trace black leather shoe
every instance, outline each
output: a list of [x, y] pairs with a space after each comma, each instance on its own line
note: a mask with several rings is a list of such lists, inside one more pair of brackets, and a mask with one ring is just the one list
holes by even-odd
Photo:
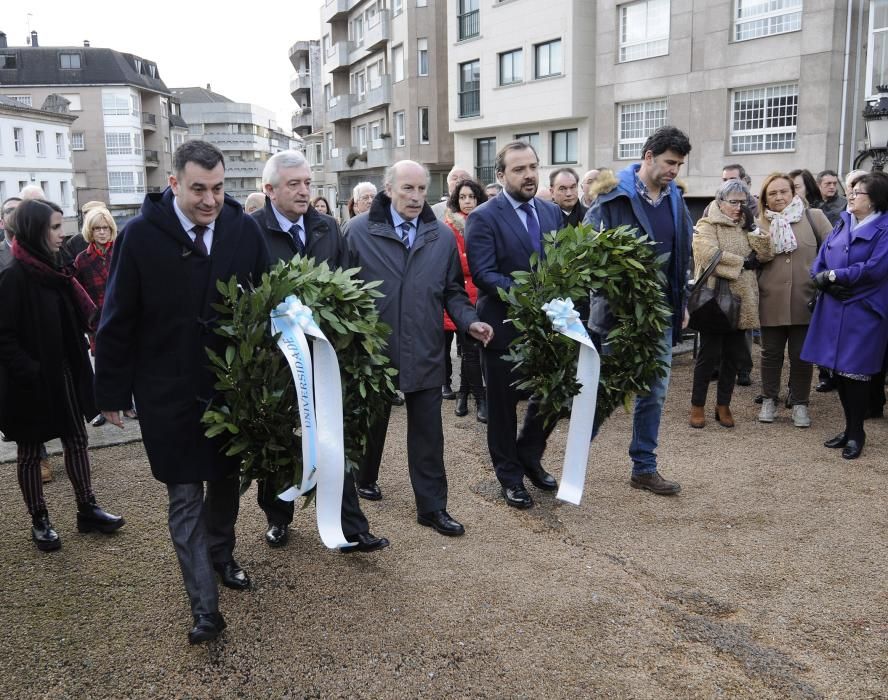
[[463, 417], [467, 415], [469, 411], [468, 406], [468, 395], [465, 393], [458, 393], [454, 412], [457, 417]]
[[648, 490], [658, 495], [673, 495], [678, 494], [681, 490], [680, 484], [666, 480], [656, 471], [654, 472], [631, 477], [630, 484], [633, 488]]
[[539, 489], [547, 491], [552, 491], [557, 489], [558, 485], [556, 480], [552, 475], [547, 472], [538, 463], [531, 465], [525, 465], [524, 472], [528, 479]]
[[356, 489], [359, 496], [364, 499], [368, 500], [377, 501], [382, 499], [382, 494], [378, 484], [374, 482], [366, 485], [357, 485]]
[[390, 545], [388, 538], [374, 536], [373, 533], [365, 532], [354, 535], [345, 536], [348, 542], [356, 543], [355, 547], [344, 547], [340, 550], [345, 553], [358, 552], [366, 553], [382, 549]]
[[99, 413], [97, 416], [92, 419], [91, 424], [94, 427], [99, 427], [105, 425], [107, 422], [107, 420], [103, 414]]
[[194, 616], [194, 625], [188, 633], [188, 640], [190, 644], [196, 644], [213, 640], [227, 627], [224, 619], [221, 613], [214, 613]]
[[233, 559], [221, 564], [214, 562], [213, 567], [219, 575], [223, 585], [231, 589], [238, 590], [248, 590], [251, 585], [250, 578], [238, 563]]
[[402, 406], [405, 404], [405, 400], [403, 396], [397, 391], [391, 399], [391, 404], [395, 406]]
[[450, 383], [445, 383], [447, 384], [442, 385], [442, 399], [452, 400], [456, 398], [456, 393], [454, 392]]
[[488, 413], [487, 402], [486, 398], [481, 398], [476, 400], [476, 420], [483, 424], [487, 424], [488, 420]]
[[89, 502], [78, 504], [77, 521], [77, 528], [79, 532], [86, 533], [95, 530], [105, 534], [111, 533], [123, 526], [125, 522], [124, 518], [108, 513], [96, 504], [95, 499], [91, 498]]
[[752, 382], [750, 372], [746, 371], [740, 371], [737, 373], [736, 384], [739, 386], [751, 386]]
[[849, 460], [858, 458], [861, 455], [864, 444], [863, 440], [858, 441], [858, 440], [849, 439], [841, 454], [842, 457]]
[[525, 509], [533, 506], [533, 499], [522, 484], [511, 487], [502, 487], [502, 494], [507, 504], [512, 507], [520, 509]]
[[463, 526], [452, 518], [445, 510], [438, 510], [427, 513], [417, 515], [417, 522], [422, 525], [433, 528], [440, 534], [448, 536], [459, 536], [463, 535], [465, 531]]
[[815, 387], [815, 391], [819, 393], [827, 393], [835, 390], [835, 385], [834, 381], [830, 380], [823, 380], [818, 383]]
[[61, 548], [61, 541], [57, 533], [50, 522], [46, 511], [36, 513], [32, 517], [32, 538], [39, 551], [53, 551]]
[[288, 525], [286, 524], [281, 525], [271, 524], [265, 535], [266, 542], [272, 547], [281, 547], [285, 545], [288, 539]]
[[848, 439], [843, 431], [834, 437], [824, 442], [824, 446], [828, 448], [842, 448], [846, 446], [848, 442]]

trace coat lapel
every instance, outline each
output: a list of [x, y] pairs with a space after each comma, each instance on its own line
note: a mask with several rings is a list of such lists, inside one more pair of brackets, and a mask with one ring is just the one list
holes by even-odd
[[211, 318], [210, 302], [215, 298], [216, 283], [218, 279], [227, 283], [233, 257], [237, 249], [237, 243], [239, 236], [239, 232], [229, 216], [226, 221], [221, 214], [214, 228], [212, 247], [210, 253], [210, 262], [211, 266], [206, 289], [202, 306], [202, 317]]
[[509, 201], [503, 194], [499, 194], [497, 200], [500, 210], [501, 220], [505, 223], [505, 228], [518, 243], [526, 253], [528, 258], [535, 251], [530, 243], [526, 228]]

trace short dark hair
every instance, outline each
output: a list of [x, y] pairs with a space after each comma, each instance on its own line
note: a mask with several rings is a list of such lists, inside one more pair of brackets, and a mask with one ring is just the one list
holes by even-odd
[[475, 196], [477, 205], [487, 201], [488, 197], [486, 193], [479, 183], [472, 179], [462, 179], [456, 183], [453, 191], [450, 195], [447, 201], [447, 208], [454, 212], [460, 212], [459, 199], [459, 195], [463, 187], [469, 187]]
[[47, 240], [47, 234], [49, 230], [51, 218], [54, 211], [63, 215], [63, 210], [55, 203], [45, 200], [24, 200], [16, 208], [10, 218], [10, 227], [18, 244], [37, 257], [49, 261], [54, 261], [57, 254], [48, 247]]
[[856, 184], [863, 184], [866, 188], [867, 194], [876, 211], [882, 214], [888, 211], [888, 174], [878, 171], [874, 171], [865, 175], [858, 180]]
[[0, 206], [0, 220], [4, 219], [3, 213], [6, 209], [8, 203], [13, 202], [19, 202], [23, 201], [22, 198], [15, 196], [11, 196], [4, 200]]
[[737, 179], [743, 180], [745, 183], [747, 176], [747, 174], [744, 167], [738, 163], [731, 163], [733, 164], [724, 165], [722, 169], [723, 171], [728, 170], [737, 170], [739, 176]]
[[495, 172], [500, 173], [505, 171], [505, 158], [508, 152], [515, 151], [520, 151], [530, 149], [539, 160], [538, 154], [532, 145], [525, 141], [511, 141], [503, 146], [496, 155], [495, 160]]
[[189, 140], [180, 145], [174, 152], [174, 169], [178, 177], [183, 172], [187, 163], [192, 162], [207, 170], [212, 170], [221, 162], [224, 169], [225, 165], [223, 153], [214, 145], [200, 140]]
[[641, 153], [643, 159], [650, 150], [655, 157], [660, 155], [668, 150], [672, 150], [680, 155], [685, 156], [691, 151], [691, 145], [688, 136], [676, 127], [667, 125], [659, 128], [652, 134], [648, 137], [643, 146]]
[[550, 188], [553, 187], [556, 179], [560, 174], [564, 174], [566, 173], [572, 175], [578, 185], [579, 183], [579, 176], [575, 170], [569, 167], [563, 167], [555, 170], [551, 172], [549, 178], [549, 182]]
[[818, 173], [817, 177], [817, 181], [818, 185], [819, 185], [824, 177], [828, 176], [832, 176], [838, 179], [838, 175], [835, 171], [830, 169], [826, 169]]

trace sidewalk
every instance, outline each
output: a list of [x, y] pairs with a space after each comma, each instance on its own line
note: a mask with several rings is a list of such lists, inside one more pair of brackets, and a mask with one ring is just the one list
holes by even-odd
[[[98, 428], [87, 424], [86, 427], [90, 448], [102, 447], [140, 441], [141, 437], [139, 421], [124, 418], [124, 429], [122, 430], [108, 423]], [[0, 463], [11, 462], [15, 461], [17, 449], [15, 442], [0, 442]], [[58, 455], [62, 452], [60, 440], [52, 440], [46, 444], [49, 455]]]

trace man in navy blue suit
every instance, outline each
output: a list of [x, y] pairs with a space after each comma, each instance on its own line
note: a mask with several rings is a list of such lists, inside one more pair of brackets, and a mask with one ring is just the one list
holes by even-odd
[[498, 289], [510, 289], [515, 271], [529, 271], [531, 254], [542, 255], [542, 234], [562, 228], [562, 213], [556, 205], [534, 197], [539, 185], [538, 158], [534, 148], [525, 142], [515, 141], [504, 145], [495, 158], [496, 179], [504, 188], [502, 192], [473, 211], [466, 222], [466, 247], [472, 278], [478, 288], [477, 312], [481, 320], [490, 324], [494, 330], [494, 339], [482, 352], [482, 368], [487, 389], [488, 405], [487, 437], [490, 454], [507, 504], [517, 508], [530, 508], [534, 503], [524, 484], [524, 475], [539, 489], [551, 491], [557, 488], [557, 481], [542, 468], [541, 460], [552, 425], [546, 429], [539, 415], [537, 403], [531, 398], [520, 434], [516, 438], [518, 393], [514, 387], [513, 364], [504, 358], [510, 343], [518, 335], [513, 325], [504, 323], [508, 310], [498, 294]]

